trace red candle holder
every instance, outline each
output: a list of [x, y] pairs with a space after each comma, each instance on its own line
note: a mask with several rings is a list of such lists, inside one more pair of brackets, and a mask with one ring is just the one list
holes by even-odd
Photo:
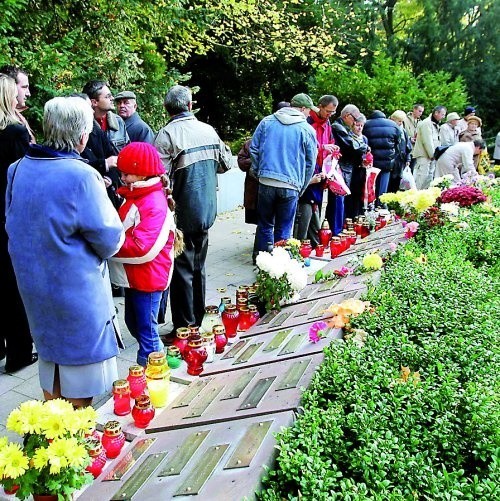
[[142, 395], [135, 399], [135, 403], [132, 411], [132, 415], [134, 422], [135, 426], [139, 428], [146, 428], [154, 417], [155, 415], [155, 410], [151, 403], [149, 396], [145, 395]]
[[227, 344], [227, 338], [225, 330], [225, 327], [222, 325], [215, 325], [213, 328], [214, 337], [216, 348], [215, 352], [216, 354], [220, 354], [224, 352], [225, 347]]
[[190, 335], [190, 333], [189, 328], [185, 327], [181, 327], [176, 329], [176, 336], [174, 340], [173, 341], [173, 345], [177, 346], [182, 357], [188, 343], [188, 339]]
[[251, 318], [251, 325], [255, 324], [259, 319], [260, 318], [260, 314], [257, 306], [253, 304], [249, 304], [248, 309], [249, 307]]
[[331, 239], [332, 235], [332, 232], [329, 226], [329, 222], [325, 219], [322, 224], [320, 229], [318, 232], [318, 237], [320, 242], [323, 247], [326, 247], [329, 243]]
[[106, 454], [100, 441], [94, 438], [87, 438], [85, 444], [92, 461], [91, 464], [86, 467], [86, 471], [92, 474], [94, 478], [98, 477], [102, 471], [107, 461]]
[[330, 243], [330, 250], [331, 258], [334, 258], [341, 254], [343, 250], [343, 245], [342, 247], [341, 239], [338, 237], [333, 237]]
[[240, 309], [239, 313], [240, 313], [238, 322], [237, 331], [245, 332], [246, 331], [253, 325], [252, 321], [252, 317], [248, 306], [242, 306]]
[[323, 257], [324, 253], [324, 245], [322, 244], [318, 244], [315, 248], [315, 253], [317, 257]]
[[104, 432], [102, 438], [102, 445], [105, 451], [107, 458], [112, 459], [116, 458], [120, 453], [125, 443], [125, 437], [122, 430], [121, 425], [116, 421], [108, 421], [104, 427]]
[[141, 395], [145, 393], [146, 387], [146, 379], [144, 371], [144, 367], [140, 365], [134, 365], [129, 368], [129, 374], [127, 378], [130, 388], [130, 398], [134, 399]]
[[310, 241], [311, 240], [303, 240], [299, 249], [299, 254], [304, 258], [305, 258], [309, 257], [312, 251], [312, 247]]
[[128, 414], [131, 412], [130, 395], [131, 395], [130, 388], [128, 380], [124, 379], [120, 379], [113, 382], [113, 389], [112, 389], [114, 404], [114, 413], [119, 416], [123, 416]]
[[187, 347], [184, 353], [184, 358], [187, 364], [187, 370], [188, 374], [193, 375], [199, 375], [203, 370], [203, 364], [206, 360], [208, 355], [202, 339], [200, 335], [196, 335], [190, 337]]
[[239, 312], [234, 304], [227, 304], [222, 314], [222, 321], [226, 331], [226, 335], [228, 338], [232, 338], [236, 337], [237, 333], [237, 329], [239, 320]]

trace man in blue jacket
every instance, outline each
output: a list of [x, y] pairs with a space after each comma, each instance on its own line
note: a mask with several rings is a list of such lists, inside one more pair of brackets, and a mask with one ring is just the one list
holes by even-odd
[[257, 210], [258, 214], [257, 238], [259, 251], [265, 251], [277, 241], [285, 240], [291, 237], [298, 200], [305, 190], [313, 174], [318, 147], [314, 130], [306, 120], [311, 110], [319, 111], [309, 96], [302, 93], [293, 97], [289, 107], [285, 107], [266, 117], [260, 122], [252, 138], [250, 149], [252, 160], [252, 169], [259, 181]]

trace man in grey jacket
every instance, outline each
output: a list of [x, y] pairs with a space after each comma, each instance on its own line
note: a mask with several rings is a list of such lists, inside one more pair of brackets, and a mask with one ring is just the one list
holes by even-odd
[[196, 119], [192, 111], [192, 92], [187, 86], [175, 85], [167, 93], [164, 100], [164, 106], [170, 117], [169, 123], [158, 132], [154, 142], [172, 183], [172, 195], [176, 205], [176, 218], [177, 226], [184, 234], [185, 250], [175, 258], [170, 290], [170, 302], [174, 331], [164, 340], [168, 343], [172, 339], [176, 329], [192, 324], [200, 326], [205, 312], [205, 303], [206, 283], [205, 264], [208, 248], [208, 230], [213, 225], [217, 212], [217, 173], [223, 173], [230, 169], [235, 162], [230, 149], [220, 138], [213, 127]]

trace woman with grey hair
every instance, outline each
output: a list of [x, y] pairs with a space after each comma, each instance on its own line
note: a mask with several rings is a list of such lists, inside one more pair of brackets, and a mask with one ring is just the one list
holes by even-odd
[[116, 211], [107, 196], [103, 180], [99, 173], [83, 161], [79, 153], [85, 148], [93, 123], [92, 109], [79, 97], [57, 97], [48, 101], [44, 106], [43, 128], [45, 140], [42, 145], [32, 144], [25, 157], [8, 168], [6, 204], [6, 227], [9, 239], [9, 250], [34, 341], [39, 355], [39, 378], [45, 399], [65, 398], [76, 406], [90, 406], [93, 397], [108, 392], [117, 377], [116, 356], [119, 350], [113, 320], [115, 313], [106, 260], [120, 248], [124, 238], [123, 227]]

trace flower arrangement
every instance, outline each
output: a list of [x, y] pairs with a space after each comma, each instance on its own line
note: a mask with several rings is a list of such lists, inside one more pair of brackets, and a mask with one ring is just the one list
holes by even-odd
[[32, 494], [37, 495], [57, 494], [60, 501], [71, 498], [73, 492], [93, 481], [93, 476], [85, 470], [91, 461], [84, 441], [85, 437], [95, 426], [97, 414], [92, 407], [74, 409], [71, 403], [61, 399], [55, 399], [44, 402], [32, 400], [23, 403], [11, 412], [7, 420], [7, 428], [23, 437], [23, 444], [8, 442], [6, 437], [0, 438], [0, 481], [6, 489], [14, 491], [15, 487], [19, 486], [15, 494], [19, 499], [25, 499]]
[[441, 193], [441, 189], [438, 187], [432, 187], [425, 190], [415, 190], [399, 191], [395, 193], [386, 193], [380, 196], [380, 201], [387, 204], [388, 208], [395, 211], [397, 215], [406, 217], [406, 219], [415, 219], [422, 213], [430, 207], [435, 204]]
[[430, 184], [431, 187], [437, 187], [441, 189], [442, 190], [447, 189], [451, 187], [453, 182], [453, 175], [449, 174], [448, 174], [441, 177], [435, 178]]
[[458, 186], [444, 191], [440, 195], [438, 202], [443, 203], [457, 202], [462, 207], [466, 207], [486, 201], [488, 199], [481, 190], [473, 186]]
[[290, 299], [307, 285], [307, 274], [303, 267], [302, 263], [292, 257], [284, 247], [279, 246], [274, 248], [272, 253], [264, 252], [260, 252], [256, 259], [256, 263], [259, 270], [257, 274], [256, 287], [256, 294], [260, 301], [264, 303], [267, 310], [275, 309], [280, 310], [282, 304], [286, 303]]
[[292, 258], [302, 262], [304, 260], [300, 254], [301, 241], [297, 239], [291, 238], [286, 240], [281, 240], [275, 243], [273, 247], [282, 247], [286, 249], [289, 253]]

